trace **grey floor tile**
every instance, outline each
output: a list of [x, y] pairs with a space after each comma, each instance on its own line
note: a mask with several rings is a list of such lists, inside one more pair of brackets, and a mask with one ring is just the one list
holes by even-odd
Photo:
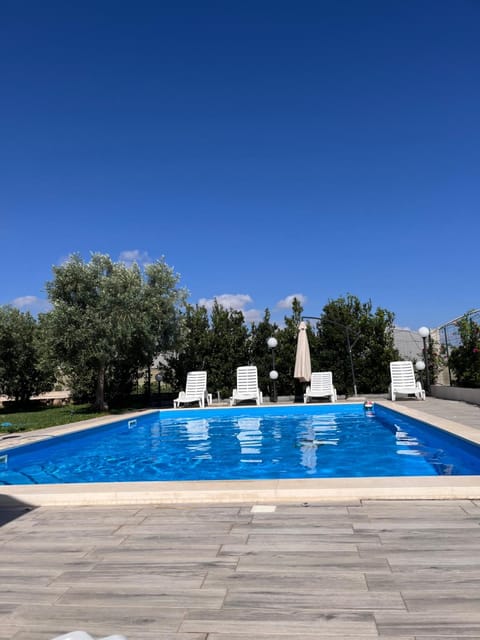
[[285, 638], [300, 640], [448, 640], [480, 637], [480, 501], [368, 501], [331, 505], [278, 505], [274, 513], [251, 513], [251, 505], [234, 506], [73, 508], [38, 508], [0, 527], [0, 640], [45, 640], [75, 629], [86, 629], [94, 638], [121, 632], [130, 640], [277, 640]]

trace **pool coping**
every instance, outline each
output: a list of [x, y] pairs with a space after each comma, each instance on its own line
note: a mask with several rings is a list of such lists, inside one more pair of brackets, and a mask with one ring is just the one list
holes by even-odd
[[[402, 499], [480, 499], [480, 476], [432, 476], [428, 477], [387, 477], [256, 480], [153, 482], [56, 484], [46, 485], [12, 485], [0, 487], [0, 506], [104, 506], [137, 504], [180, 504], [239, 503], [268, 504], [337, 501], [371, 499], [391, 500]], [[157, 408], [120, 416], [112, 420], [112, 416], [22, 434], [13, 443], [10, 438], [0, 441], [0, 450], [73, 432], [157, 412]], [[480, 432], [474, 428], [389, 401], [375, 400], [376, 404], [449, 432], [466, 440], [480, 444]]]

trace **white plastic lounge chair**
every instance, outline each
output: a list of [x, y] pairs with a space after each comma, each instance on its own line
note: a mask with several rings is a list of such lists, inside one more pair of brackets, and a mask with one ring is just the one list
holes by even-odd
[[413, 364], [411, 361], [396, 361], [390, 363], [391, 383], [389, 387], [389, 395], [391, 400], [395, 401], [397, 394], [415, 395], [416, 399], [425, 400], [425, 392], [422, 387], [421, 382], [415, 380], [415, 376]]
[[173, 400], [174, 408], [178, 408], [180, 404], [186, 404], [198, 402], [200, 407], [205, 407], [205, 400], [210, 405], [212, 401], [212, 396], [207, 391], [207, 371], [194, 371], [187, 374], [186, 387], [185, 391], [181, 391], [176, 399]]
[[312, 372], [310, 384], [307, 388], [304, 395], [304, 403], [310, 402], [312, 398], [329, 397], [332, 403], [337, 401], [337, 393], [335, 388], [333, 385], [332, 372], [328, 371], [326, 372]]
[[230, 399], [230, 404], [231, 406], [239, 402], [249, 400], [255, 400], [257, 405], [258, 405], [263, 403], [263, 395], [258, 386], [258, 374], [256, 366], [241, 366], [237, 368], [237, 387], [233, 389], [232, 396]]

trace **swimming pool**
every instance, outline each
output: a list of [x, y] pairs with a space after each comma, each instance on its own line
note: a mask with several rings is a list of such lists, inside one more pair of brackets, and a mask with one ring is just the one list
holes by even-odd
[[361, 404], [329, 405], [249, 407], [197, 410], [167, 410], [0, 452], [0, 484], [7, 485], [132, 482], [149, 481], [220, 480], [316, 478], [353, 478], [400, 476], [480, 475], [480, 446], [375, 404], [375, 412], [366, 412]]

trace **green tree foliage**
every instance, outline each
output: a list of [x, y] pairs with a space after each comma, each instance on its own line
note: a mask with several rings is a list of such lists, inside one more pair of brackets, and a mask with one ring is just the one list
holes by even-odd
[[353, 349], [353, 355], [358, 378], [358, 387], [360, 393], [380, 393], [386, 390], [390, 382], [390, 362], [400, 359], [400, 355], [394, 344], [394, 314], [382, 308], [377, 308], [374, 312], [370, 301], [364, 304], [364, 316], [362, 324], [362, 338], [357, 343], [358, 347]]
[[236, 383], [236, 367], [248, 364], [254, 364], [258, 367], [260, 389], [267, 391], [272, 360], [272, 356], [267, 346], [267, 339], [278, 331], [278, 327], [270, 322], [270, 315], [267, 309], [264, 318], [257, 326], [253, 323], [249, 331], [245, 324], [243, 314], [239, 311], [227, 309], [215, 302], [210, 317], [206, 307], [187, 305], [181, 320], [181, 348], [167, 359], [168, 367], [163, 378], [177, 390], [184, 388], [188, 371], [208, 370], [208, 389], [214, 396], [218, 392], [224, 397], [229, 397]]
[[143, 274], [136, 263], [132, 267], [113, 262], [108, 255], [93, 254], [88, 264], [78, 255], [73, 255], [64, 265], [53, 268], [54, 280], [47, 283], [46, 288], [53, 307], [44, 322], [53, 353], [70, 379], [73, 391], [79, 396], [95, 399], [95, 405], [100, 411], [106, 408], [106, 394], [111, 398], [127, 390], [139, 368], [150, 365], [155, 354], [175, 346], [178, 305], [184, 301], [185, 292], [177, 289], [178, 277], [162, 259], [146, 267]]
[[373, 313], [371, 302], [363, 303], [355, 296], [349, 295], [329, 302], [325, 305], [321, 319], [317, 324], [318, 332], [318, 365], [321, 370], [332, 370], [338, 393], [351, 395], [353, 391], [352, 361], [358, 393], [373, 393], [386, 391], [389, 383], [389, 362], [400, 358], [394, 346], [393, 329], [394, 315], [389, 311], [379, 308]]
[[[275, 352], [275, 367], [279, 375], [276, 385], [278, 395], [293, 395], [301, 401], [306, 384], [293, 379], [299, 324], [302, 319], [303, 308], [298, 299], [293, 299], [291, 315], [285, 316], [282, 328], [271, 322], [270, 310], [266, 309], [262, 320], [246, 328], [242, 312], [225, 309], [216, 302], [209, 317], [206, 307], [187, 307], [180, 323], [182, 338], [178, 350], [169, 360], [169, 368], [165, 379], [179, 389], [183, 389], [188, 371], [204, 369], [208, 371], [208, 389], [214, 396], [218, 390], [224, 398], [230, 396], [236, 382], [236, 367], [253, 363], [258, 369], [260, 387], [265, 395], [270, 395], [272, 390], [269, 375], [272, 365], [272, 353], [267, 344], [268, 337], [274, 336], [278, 343]], [[393, 314], [381, 308], [373, 310], [371, 302], [361, 303], [354, 295], [327, 303], [320, 318], [308, 324], [307, 329], [313, 370], [331, 370], [339, 393], [353, 394], [351, 365], [347, 343], [347, 327], [354, 366], [358, 393], [386, 391], [390, 380], [389, 362], [400, 358], [393, 341]]]
[[[210, 351], [211, 334], [207, 307], [198, 305], [194, 306], [187, 304], [179, 324], [181, 349], [167, 359], [168, 365], [163, 379], [175, 389], [181, 389], [185, 387], [186, 378], [189, 371], [196, 371], [205, 370], [207, 357]], [[210, 380], [206, 379], [209, 386]]]
[[226, 309], [215, 301], [211, 314], [211, 332], [209, 350], [205, 360], [205, 365], [208, 372], [208, 386], [213, 392], [220, 391], [221, 397], [229, 397], [236, 383], [236, 367], [250, 364], [250, 346], [249, 333], [245, 324], [243, 312], [231, 309]]
[[0, 393], [13, 398], [19, 403], [26, 403], [32, 395], [38, 394], [53, 389], [54, 377], [42, 359], [40, 334], [37, 320], [29, 313], [24, 313], [15, 308], [3, 305], [0, 309]]
[[[278, 340], [278, 326], [270, 321], [270, 311], [266, 308], [263, 319], [258, 324], [252, 323], [250, 334], [250, 359], [251, 363], [256, 365], [258, 370], [258, 380], [260, 389], [265, 393], [272, 395], [272, 383], [268, 374], [272, 369], [273, 364], [272, 351], [267, 347], [267, 342], [270, 337], [274, 337]], [[278, 355], [277, 357], [278, 346], [275, 350], [275, 367], [278, 371]], [[278, 389], [278, 380], [277, 382], [277, 391]]]
[[454, 375], [457, 385], [469, 388], [476, 388], [480, 387], [480, 325], [467, 313], [456, 323], [461, 341], [461, 345], [452, 349], [449, 358], [449, 363], [450, 369]]
[[431, 385], [436, 384], [441, 371], [447, 367], [447, 363], [446, 350], [444, 346], [434, 340], [430, 337], [428, 348], [428, 357], [429, 365], [430, 383]]

